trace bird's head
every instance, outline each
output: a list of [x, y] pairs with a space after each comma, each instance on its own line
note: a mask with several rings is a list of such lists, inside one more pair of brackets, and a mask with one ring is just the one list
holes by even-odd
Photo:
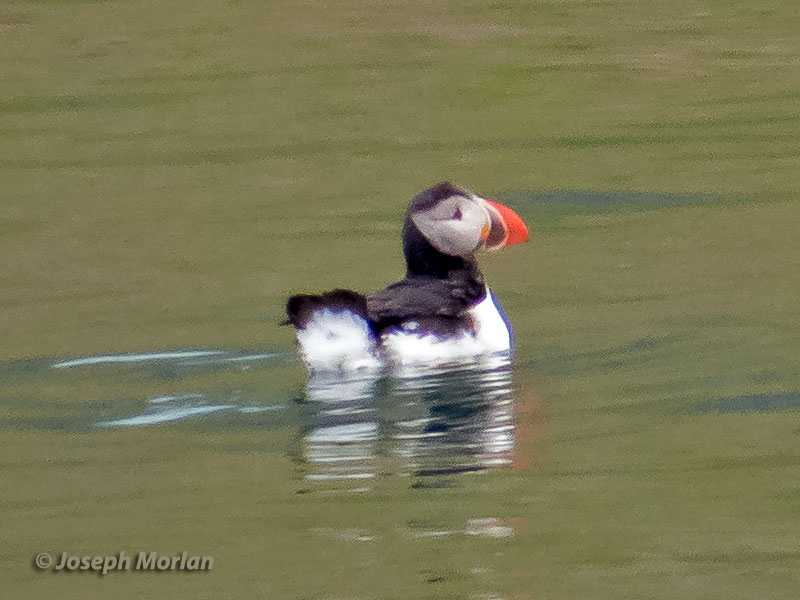
[[432, 247], [441, 253], [453, 257], [469, 258], [478, 250], [498, 250], [504, 247], [528, 241], [529, 235], [527, 228], [520, 216], [509, 207], [464, 189], [460, 189], [447, 182], [442, 182], [418, 194], [411, 203], [407, 212], [406, 225], [412, 224]]

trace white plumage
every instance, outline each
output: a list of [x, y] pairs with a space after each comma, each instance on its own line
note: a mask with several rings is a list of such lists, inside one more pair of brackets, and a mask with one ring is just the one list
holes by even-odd
[[316, 371], [335, 371], [339, 370], [354, 371], [380, 368], [382, 364], [375, 353], [375, 341], [367, 321], [361, 316], [346, 309], [322, 308], [315, 311], [304, 328], [296, 331], [300, 356], [309, 369]]
[[487, 290], [486, 297], [467, 311], [474, 323], [474, 332], [466, 329], [456, 336], [440, 337], [434, 333], [421, 330], [416, 322], [408, 321], [401, 327], [389, 329], [382, 334], [378, 344], [365, 318], [346, 309], [319, 308], [312, 316], [304, 328], [297, 331], [300, 355], [311, 371], [357, 371], [381, 369], [432, 368], [475, 362], [481, 358], [511, 352], [511, 335], [508, 324], [498, 308], [491, 291]]

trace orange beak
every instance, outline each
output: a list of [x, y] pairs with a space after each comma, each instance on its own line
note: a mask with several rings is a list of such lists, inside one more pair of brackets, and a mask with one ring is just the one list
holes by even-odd
[[485, 241], [486, 248], [492, 250], [497, 249], [516, 244], [529, 241], [529, 233], [527, 228], [521, 217], [509, 207], [492, 200], [484, 199], [487, 205], [491, 216], [491, 227]]

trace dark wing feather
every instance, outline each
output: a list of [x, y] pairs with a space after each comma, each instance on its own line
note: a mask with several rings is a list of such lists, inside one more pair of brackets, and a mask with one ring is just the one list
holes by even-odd
[[378, 329], [411, 318], [437, 317], [454, 318], [461, 317], [466, 310], [485, 295], [485, 288], [483, 282], [471, 277], [454, 277], [443, 279], [432, 277], [411, 277], [390, 285], [386, 288], [367, 297], [367, 315]]
[[304, 328], [307, 322], [311, 317], [315, 310], [323, 308], [347, 310], [366, 318], [367, 312], [367, 302], [364, 296], [354, 291], [338, 289], [318, 295], [310, 294], [302, 294], [293, 296], [287, 301], [286, 310], [288, 318], [286, 324], [290, 324], [299, 329]]

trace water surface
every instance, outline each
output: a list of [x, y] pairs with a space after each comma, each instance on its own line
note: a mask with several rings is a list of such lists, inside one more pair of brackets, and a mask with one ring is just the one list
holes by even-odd
[[[750, 3], [579, 2], [261, 3], [9, 1], [0, 8], [4, 68], [0, 104], [0, 505], [0, 598], [100, 598], [451, 599], [797, 599], [800, 538], [798, 316], [800, 240], [796, 0]], [[403, 277], [400, 231], [405, 208], [415, 193], [444, 178], [509, 203], [530, 226], [531, 243], [482, 257], [480, 265], [515, 329], [516, 354], [510, 369], [352, 382], [309, 381], [294, 355], [291, 331], [279, 325], [288, 295], [344, 287], [369, 292]], [[30, 566], [38, 552], [109, 555], [121, 551], [213, 555], [209, 573], [52, 574]]]

